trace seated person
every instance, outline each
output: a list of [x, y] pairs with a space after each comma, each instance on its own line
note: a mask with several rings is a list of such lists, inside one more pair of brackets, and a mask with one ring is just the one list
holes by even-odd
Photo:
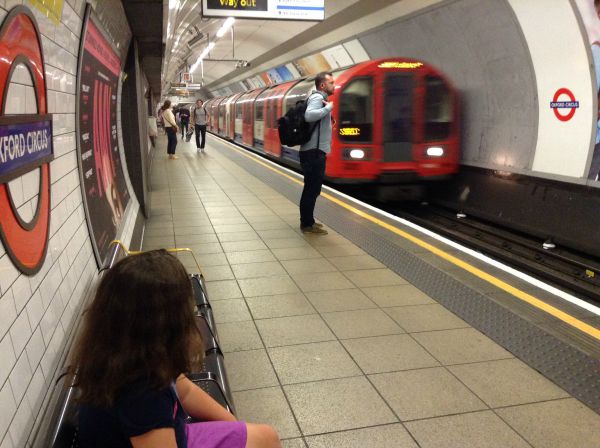
[[[105, 274], [99, 285], [92, 303], [85, 312], [82, 328], [75, 343], [70, 362], [72, 370], [76, 370], [76, 383], [80, 390], [79, 433], [81, 447], [185, 448], [189, 447], [218, 448], [282, 448], [277, 434], [271, 426], [241, 423], [201, 389], [184, 376], [185, 372], [197, 371], [203, 355], [202, 341], [195, 323], [193, 294], [190, 279], [179, 260], [163, 249], [124, 258]], [[187, 414], [201, 423], [186, 423]]]

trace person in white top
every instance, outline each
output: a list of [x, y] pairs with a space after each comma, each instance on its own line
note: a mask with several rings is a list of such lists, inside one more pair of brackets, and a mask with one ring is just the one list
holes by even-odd
[[206, 134], [206, 130], [207, 120], [208, 114], [206, 110], [203, 106], [203, 99], [198, 99], [195, 106], [193, 110], [193, 115], [196, 137], [196, 144], [198, 152], [204, 152]]
[[161, 108], [164, 124], [165, 130], [167, 134], [168, 139], [168, 143], [167, 148], [168, 158], [172, 160], [179, 158], [175, 154], [177, 143], [177, 136], [179, 129], [172, 111], [171, 108], [171, 102], [168, 100], [166, 100]]

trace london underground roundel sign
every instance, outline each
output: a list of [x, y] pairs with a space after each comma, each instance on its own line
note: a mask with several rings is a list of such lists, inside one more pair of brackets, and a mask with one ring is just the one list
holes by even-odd
[[579, 107], [579, 101], [577, 101], [572, 91], [566, 88], [559, 88], [554, 95], [553, 100], [550, 104], [551, 110], [552, 108], [557, 119], [563, 122], [571, 121]]
[[[26, 7], [16, 6], [6, 17], [0, 28], [0, 231], [0, 237], [7, 253], [17, 268], [25, 274], [32, 275], [40, 270], [46, 255], [49, 236], [50, 212], [50, 162], [53, 158], [52, 119], [48, 112], [44, 63], [40, 36], [36, 21], [30, 11]], [[24, 65], [30, 73], [36, 97], [38, 114], [25, 115], [6, 115], [7, 96], [13, 72], [18, 65]], [[35, 169], [39, 170], [39, 181], [37, 207], [31, 220], [26, 223], [20, 216], [7, 183]]]

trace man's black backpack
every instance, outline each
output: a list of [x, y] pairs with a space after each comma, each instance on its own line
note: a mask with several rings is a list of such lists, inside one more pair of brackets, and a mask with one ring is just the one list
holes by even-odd
[[289, 109], [283, 117], [279, 118], [278, 123], [279, 138], [281, 143], [290, 147], [303, 144], [309, 141], [318, 122], [311, 123], [305, 122], [305, 114], [307, 107], [307, 100], [298, 101], [295, 106]]

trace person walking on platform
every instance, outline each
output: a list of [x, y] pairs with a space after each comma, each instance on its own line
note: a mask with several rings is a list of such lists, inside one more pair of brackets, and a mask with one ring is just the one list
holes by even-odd
[[171, 108], [171, 102], [168, 100], [166, 100], [161, 108], [163, 117], [165, 130], [167, 134], [168, 142], [167, 148], [168, 158], [172, 160], [179, 158], [175, 154], [177, 143], [177, 136], [179, 129], [172, 111]]
[[[270, 425], [246, 423], [238, 420], [207, 393], [188, 379], [185, 374], [200, 371], [205, 349], [195, 319], [192, 284], [184, 266], [176, 257], [162, 249], [125, 257], [103, 275], [92, 302], [83, 314], [83, 322], [69, 360], [69, 371], [77, 385], [79, 409], [78, 417], [79, 441], [81, 447], [123, 448], [128, 447], [195, 448], [282, 448], [276, 431]], [[187, 422], [188, 414], [196, 423]]]
[[331, 149], [332, 133], [332, 119], [331, 112], [333, 108], [333, 102], [329, 100], [329, 95], [334, 94], [335, 82], [331, 72], [320, 72], [315, 79], [315, 86], [317, 90], [312, 92], [307, 101], [307, 106], [305, 114], [305, 121], [309, 123], [319, 122], [314, 129], [309, 141], [300, 147], [299, 157], [304, 177], [304, 186], [299, 204], [300, 212], [300, 228], [303, 233], [308, 233], [324, 235], [328, 233], [321, 224], [314, 220], [314, 210], [317, 198], [320, 194], [325, 174], [326, 158]]
[[204, 153], [206, 135], [207, 115], [208, 115], [206, 110], [203, 106], [203, 99], [198, 99], [195, 106], [193, 110], [193, 117], [195, 129], [197, 151]]
[[188, 130], [189, 123], [190, 119], [190, 111], [187, 106], [182, 106], [179, 110], [179, 118], [181, 126], [182, 138], [183, 141], [186, 137]]

